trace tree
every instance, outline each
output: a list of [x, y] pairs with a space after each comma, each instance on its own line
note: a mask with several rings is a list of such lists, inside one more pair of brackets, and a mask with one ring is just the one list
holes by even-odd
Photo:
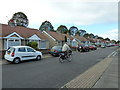
[[98, 36], [97, 40], [98, 39], [102, 39], [103, 40], [105, 38], [101, 37]]
[[65, 37], [65, 42], [67, 42], [67, 37], [65, 35], [64, 39]]
[[111, 40], [108, 38], [103, 39], [109, 41]]
[[54, 31], [54, 27], [52, 25], [49, 21], [46, 21], [42, 22], [42, 23], [39, 29], [41, 32], [44, 31]]
[[68, 33], [68, 30], [66, 26], [64, 25], [60, 25], [57, 29], [57, 31], [61, 33], [66, 34]]
[[116, 40], [110, 40], [114, 43], [116, 43]]
[[78, 28], [74, 26], [72, 26], [71, 28], [70, 26], [69, 32], [70, 30], [70, 35], [74, 35], [75, 36], [78, 31]]
[[89, 38], [90, 37], [88, 33], [87, 33], [82, 37]]
[[18, 26], [27, 27], [29, 22], [26, 15], [22, 12], [18, 12], [14, 14], [13, 14], [12, 18], [8, 21], [8, 25], [13, 26]]
[[80, 36], [84, 36], [86, 33], [86, 31], [81, 29], [79, 31]]
[[92, 33], [88, 35], [92, 38], [94, 38], [94, 34], [93, 35]]
[[120, 44], [120, 40], [119, 39], [116, 43], [116, 44]]

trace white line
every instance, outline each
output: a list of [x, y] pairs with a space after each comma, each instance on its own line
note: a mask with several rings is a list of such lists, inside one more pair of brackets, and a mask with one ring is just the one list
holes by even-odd
[[115, 51], [113, 52], [106, 57], [110, 58], [108, 57], [112, 56], [112, 53], [113, 55]]
[[108, 58], [114, 54], [116, 52], [117, 52], [118, 49], [114, 51], [106, 57], [108, 57]]
[[112, 55], [114, 56], [118, 53], [116, 52]]

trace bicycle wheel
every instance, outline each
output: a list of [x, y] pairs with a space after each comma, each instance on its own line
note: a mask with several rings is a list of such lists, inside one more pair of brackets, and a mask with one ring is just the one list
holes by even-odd
[[64, 61], [61, 57], [59, 57], [59, 61], [62, 63], [64, 63], [65, 59]]
[[70, 54], [67, 59], [70, 63], [72, 59], [72, 55]]

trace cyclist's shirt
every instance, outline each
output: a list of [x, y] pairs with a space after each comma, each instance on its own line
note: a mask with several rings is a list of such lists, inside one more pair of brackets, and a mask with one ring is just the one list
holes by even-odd
[[66, 44], [64, 44], [62, 48], [62, 51], [66, 51], [71, 50], [69, 46]]

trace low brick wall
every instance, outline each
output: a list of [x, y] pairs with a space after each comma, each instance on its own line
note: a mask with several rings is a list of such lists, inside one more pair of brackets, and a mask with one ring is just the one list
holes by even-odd
[[43, 54], [48, 54], [49, 50], [50, 49], [38, 49], [37, 51], [43, 52], [41, 53]]
[[75, 47], [71, 47], [72, 51], [77, 51], [77, 48]]
[[4, 59], [4, 57], [6, 50], [0, 50], [0, 59]]

